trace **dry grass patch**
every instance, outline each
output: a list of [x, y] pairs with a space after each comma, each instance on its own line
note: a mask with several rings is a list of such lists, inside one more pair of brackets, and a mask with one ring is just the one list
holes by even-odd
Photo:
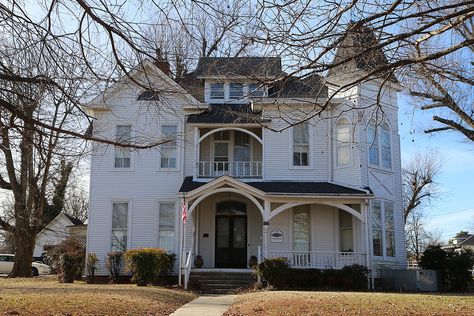
[[389, 293], [364, 293], [342, 292], [315, 292], [271, 291], [245, 294], [238, 297], [233, 305], [224, 315], [229, 316], [252, 315], [455, 315], [459, 316], [466, 315], [474, 315], [474, 296], [462, 295], [397, 294]]
[[73, 284], [59, 284], [56, 278], [48, 277], [27, 279], [12, 279], [0, 278], [0, 315], [124, 315], [168, 315], [184, 304], [196, 298], [194, 294], [180, 290], [176, 290], [159, 287], [138, 287], [134, 285], [90, 285], [83, 282], [77, 282]]

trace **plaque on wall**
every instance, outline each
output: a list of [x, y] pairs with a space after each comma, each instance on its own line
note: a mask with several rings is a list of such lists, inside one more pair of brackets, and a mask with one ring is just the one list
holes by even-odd
[[273, 230], [272, 230], [270, 234], [270, 241], [273, 243], [282, 243], [283, 241], [283, 232], [277, 228]]

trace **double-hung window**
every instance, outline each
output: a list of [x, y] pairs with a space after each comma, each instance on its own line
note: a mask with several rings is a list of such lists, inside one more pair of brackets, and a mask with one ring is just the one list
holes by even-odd
[[129, 204], [126, 202], [122, 202], [118, 203], [113, 203], [112, 208], [112, 230], [111, 251], [116, 252], [122, 252], [127, 250], [128, 221], [128, 212]]
[[393, 203], [391, 202], [372, 201], [371, 205], [372, 217], [372, 229], [373, 251], [373, 256], [388, 257], [395, 257], [395, 247], [394, 226]]
[[264, 96], [265, 93], [264, 88], [261, 84], [257, 83], [250, 83], [248, 86], [249, 92], [249, 96], [252, 97], [264, 97]]
[[340, 251], [345, 252], [349, 252], [354, 250], [353, 239], [353, 224], [352, 215], [342, 210], [339, 210], [339, 235]]
[[224, 99], [224, 83], [211, 83], [210, 86], [210, 99], [215, 100], [220, 100]]
[[159, 231], [159, 247], [166, 250], [168, 252], [175, 251], [175, 203], [168, 202], [164, 202], [159, 204], [159, 225], [158, 223]]
[[307, 122], [303, 122], [293, 127], [293, 166], [309, 166], [309, 128]]
[[243, 84], [241, 83], [230, 83], [229, 88], [229, 97], [231, 100], [240, 99], [243, 97]]
[[387, 169], [391, 169], [391, 142], [390, 131], [389, 126], [384, 122], [380, 127], [376, 128], [375, 124], [371, 123], [368, 128], [368, 137], [367, 139], [369, 151], [369, 165], [379, 166]]
[[160, 149], [161, 155], [160, 168], [166, 168], [173, 169], [177, 167], [177, 139], [176, 141], [177, 133], [177, 125], [163, 125], [162, 128], [162, 132], [163, 140], [168, 141], [162, 145]]
[[[114, 163], [114, 168], [131, 168], [131, 152], [130, 148], [115, 146]], [[131, 125], [116, 125], [116, 135], [115, 139], [117, 143], [125, 144], [129, 144], [131, 141]]]
[[306, 252], [310, 251], [310, 240], [311, 234], [310, 227], [310, 214], [309, 205], [304, 205], [293, 208], [293, 251], [301, 251]]
[[346, 118], [342, 118], [337, 122], [336, 127], [336, 156], [337, 166], [342, 166], [350, 164], [351, 158], [351, 135], [349, 122]]

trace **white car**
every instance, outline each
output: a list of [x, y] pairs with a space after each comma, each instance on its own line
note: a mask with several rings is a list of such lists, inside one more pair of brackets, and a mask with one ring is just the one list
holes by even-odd
[[[0, 274], [9, 274], [11, 271], [13, 267], [14, 261], [14, 255], [12, 254], [0, 254]], [[50, 274], [51, 270], [49, 266], [40, 262], [33, 262], [32, 265], [32, 276], [36, 276], [44, 274]]]

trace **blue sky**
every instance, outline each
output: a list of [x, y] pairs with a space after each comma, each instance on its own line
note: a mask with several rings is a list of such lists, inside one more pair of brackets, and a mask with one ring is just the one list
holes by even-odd
[[399, 128], [401, 144], [402, 161], [408, 161], [416, 152], [423, 152], [435, 148], [444, 162], [438, 180], [441, 186], [441, 197], [425, 208], [427, 221], [426, 226], [428, 230], [436, 230], [442, 233], [442, 240], [445, 241], [461, 230], [469, 230], [474, 232], [474, 144], [466, 140], [460, 133], [444, 132], [430, 135], [423, 132], [425, 128], [435, 125], [431, 120], [433, 113], [413, 109], [412, 101], [400, 94], [399, 103], [399, 117], [400, 123]]

